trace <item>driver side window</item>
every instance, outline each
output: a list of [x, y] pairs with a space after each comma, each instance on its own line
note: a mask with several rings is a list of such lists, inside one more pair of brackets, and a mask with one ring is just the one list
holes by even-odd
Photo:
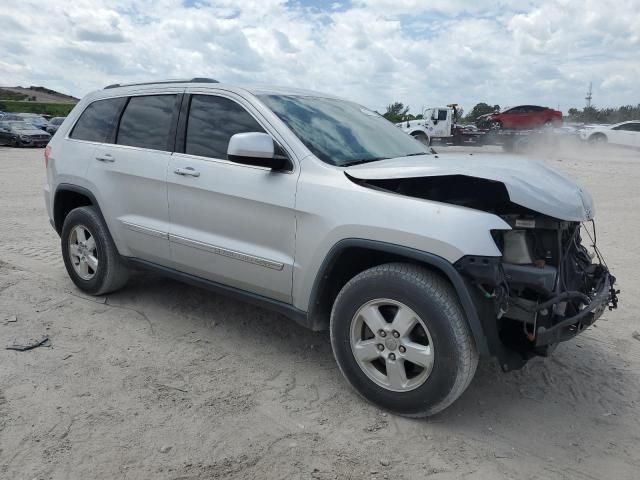
[[187, 123], [185, 153], [205, 157], [221, 159], [227, 159], [227, 149], [230, 138], [236, 133], [257, 132], [264, 132], [264, 130], [258, 123], [242, 106], [227, 98], [210, 95], [193, 95], [191, 99]]

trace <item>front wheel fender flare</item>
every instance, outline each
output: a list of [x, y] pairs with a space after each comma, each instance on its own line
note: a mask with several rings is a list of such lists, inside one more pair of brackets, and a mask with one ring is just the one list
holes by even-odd
[[440, 256], [409, 247], [379, 241], [351, 238], [339, 241], [332, 247], [323, 261], [316, 275], [311, 292], [308, 315], [311, 320], [315, 317], [324, 282], [334, 263], [344, 249], [356, 247], [395, 255], [419, 262], [439, 271], [450, 281], [454, 288], [465, 313], [466, 318], [473, 335], [478, 351], [481, 355], [489, 355], [489, 350], [487, 340], [479, 315], [478, 310], [465, 280], [452, 263]]

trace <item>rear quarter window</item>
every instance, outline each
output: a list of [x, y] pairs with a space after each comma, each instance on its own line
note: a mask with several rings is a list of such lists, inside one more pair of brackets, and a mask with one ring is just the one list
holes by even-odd
[[113, 99], [98, 100], [90, 104], [84, 111], [75, 125], [70, 135], [70, 138], [81, 140], [105, 143], [110, 143], [117, 121], [117, 117], [126, 99], [124, 98], [111, 98]]

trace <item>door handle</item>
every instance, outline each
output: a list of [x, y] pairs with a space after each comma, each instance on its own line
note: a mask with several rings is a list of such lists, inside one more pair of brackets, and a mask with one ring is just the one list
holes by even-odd
[[111, 163], [115, 162], [115, 160], [110, 154], [106, 154], [102, 156], [96, 156], [95, 159], [102, 162]]
[[183, 168], [179, 168], [175, 170], [174, 171], [175, 174], [185, 176], [189, 176], [198, 177], [200, 176], [200, 172], [196, 171], [191, 167], [187, 167]]

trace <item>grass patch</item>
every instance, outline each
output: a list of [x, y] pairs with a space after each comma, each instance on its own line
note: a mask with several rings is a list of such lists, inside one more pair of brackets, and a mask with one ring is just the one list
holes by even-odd
[[16, 101], [25, 100], [29, 99], [27, 94], [19, 93], [13, 91], [0, 88], [0, 102], [4, 100], [14, 100]]
[[15, 113], [27, 113], [46, 114], [54, 116], [67, 116], [70, 111], [75, 107], [75, 103], [53, 103], [24, 101], [0, 100], [0, 111]]

